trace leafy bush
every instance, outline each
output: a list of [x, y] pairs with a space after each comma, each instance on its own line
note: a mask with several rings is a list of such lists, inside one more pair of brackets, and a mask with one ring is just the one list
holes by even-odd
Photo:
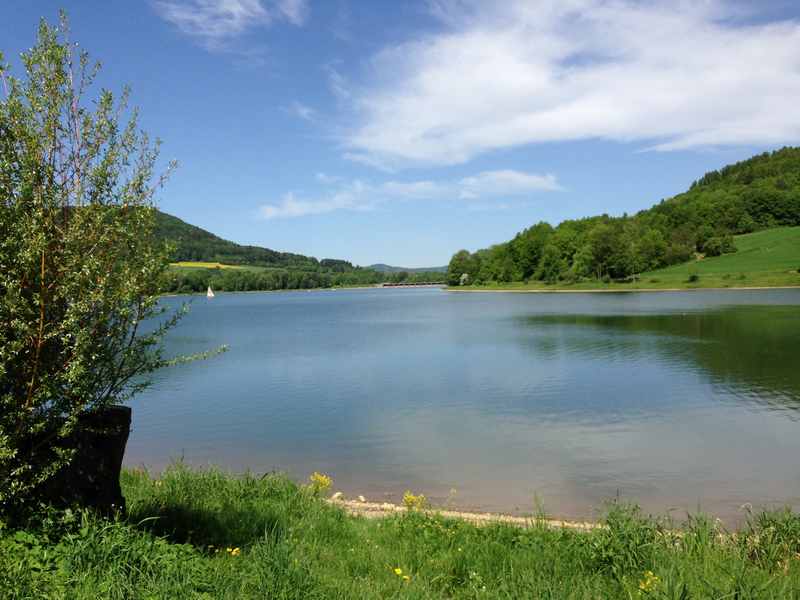
[[703, 250], [706, 255], [710, 257], [719, 256], [723, 254], [733, 253], [737, 251], [732, 236], [728, 235], [723, 236], [715, 236], [708, 239], [703, 245]]
[[0, 104], [0, 514], [29, 501], [44, 482], [69, 462], [73, 450], [63, 441], [69, 439], [81, 414], [126, 400], [148, 383], [140, 377], [165, 364], [158, 342], [180, 316], [179, 312], [144, 334], [141, 323], [159, 314], [156, 288], [166, 266], [166, 249], [154, 241], [153, 194], [164, 180], [153, 176], [159, 146], [138, 130], [135, 110], [127, 123], [119, 124], [119, 116], [127, 111], [127, 89], [118, 100], [106, 90], [91, 104], [82, 95], [93, 86], [98, 69], [69, 42], [66, 20], [63, 14], [58, 28], [41, 22], [36, 45], [23, 55], [24, 78], [13, 77], [0, 55], [0, 70], [6, 93]]

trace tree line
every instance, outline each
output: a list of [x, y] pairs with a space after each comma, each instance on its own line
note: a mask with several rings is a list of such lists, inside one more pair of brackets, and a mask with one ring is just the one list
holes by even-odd
[[156, 211], [156, 237], [170, 245], [170, 261], [216, 262], [226, 265], [246, 267], [237, 269], [209, 268], [172, 268], [163, 276], [160, 287], [164, 293], [193, 293], [205, 291], [208, 286], [221, 291], [257, 291], [305, 289], [396, 283], [415, 283], [441, 281], [445, 274], [412, 271], [384, 272], [357, 266], [345, 260], [326, 258], [319, 260], [313, 257], [277, 251], [262, 247], [241, 245], [224, 239], [169, 214]]
[[708, 173], [693, 183], [688, 191], [666, 200], [636, 214], [613, 217], [606, 214], [587, 218], [564, 221], [555, 227], [545, 222], [540, 222], [518, 233], [512, 240], [470, 253], [462, 249], [453, 256], [448, 267], [447, 281], [452, 285], [531, 281], [558, 282], [574, 282], [587, 279], [610, 280], [629, 280], [644, 272], [687, 261], [696, 256], [715, 256], [736, 251], [732, 236], [772, 227], [800, 225], [800, 149], [787, 147]]
[[306, 289], [369, 285], [384, 283], [418, 283], [440, 281], [445, 277], [443, 273], [410, 273], [406, 272], [384, 273], [359, 267], [354, 267], [349, 270], [326, 269], [322, 270], [255, 269], [187, 268], [179, 268], [171, 269], [165, 274], [161, 288], [164, 293], [193, 293], [204, 292], [210, 285], [214, 290], [225, 291], [261, 291]]

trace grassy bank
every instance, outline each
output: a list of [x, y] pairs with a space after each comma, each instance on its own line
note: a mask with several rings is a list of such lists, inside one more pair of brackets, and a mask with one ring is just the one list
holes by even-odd
[[737, 253], [710, 258], [705, 258], [642, 274], [634, 281], [624, 283], [593, 280], [569, 284], [565, 282], [550, 285], [542, 282], [495, 284], [451, 289], [470, 291], [491, 290], [514, 291], [613, 291], [760, 287], [789, 287], [800, 286], [800, 227], [773, 229], [734, 237]]
[[505, 524], [483, 526], [412, 512], [382, 519], [355, 518], [281, 476], [233, 478], [215, 471], [195, 472], [176, 467], [156, 481], [140, 471], [126, 471], [123, 482], [130, 512], [126, 521], [108, 522], [80, 515], [48, 519], [23, 531], [0, 530], [0, 595], [5, 598], [588, 598], [800, 598], [800, 516], [789, 513], [761, 514], [737, 536], [721, 536], [712, 519], [692, 519], [679, 535], [630, 508], [612, 506], [606, 519], [607, 527], [586, 532], [537, 526], [525, 529]]

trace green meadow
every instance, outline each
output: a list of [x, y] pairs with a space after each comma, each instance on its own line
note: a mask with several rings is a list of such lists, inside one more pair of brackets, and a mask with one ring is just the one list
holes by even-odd
[[[233, 265], [216, 262], [194, 261], [178, 261], [169, 264], [171, 270], [181, 272], [179, 271], [195, 272], [199, 270], [213, 272], [217, 270], [229, 269], [238, 270], [245, 270], [257, 272], [261, 272], [270, 270], [270, 268], [257, 266], [243, 265]], [[274, 268], [271, 270], [278, 270], [278, 268]]]
[[543, 282], [497, 284], [464, 287], [463, 290], [576, 291], [605, 290], [611, 291], [716, 288], [800, 286], [800, 227], [782, 227], [734, 237], [737, 252], [716, 257], [700, 259], [645, 273], [628, 282], [604, 282], [596, 280], [568, 283], [547, 284]]
[[192, 261], [179, 261], [177, 262], [170, 263], [170, 267], [176, 269], [240, 269], [245, 267], [238, 265], [227, 265], [222, 263], [216, 262]]
[[382, 599], [387, 598], [721, 598], [800, 598], [800, 515], [785, 511], [754, 514], [740, 531], [733, 535], [710, 517], [697, 516], [680, 525], [644, 516], [635, 507], [610, 504], [600, 527], [589, 531], [550, 528], [542, 519], [526, 529], [505, 524], [478, 526], [416, 510], [377, 520], [349, 515], [324, 500], [325, 486], [299, 485], [280, 475], [234, 477], [215, 470], [193, 471], [178, 465], [155, 478], [140, 470], [126, 470], [122, 482], [128, 505], [128, 518], [108, 521], [83, 513], [52, 513], [34, 518], [25, 528], [0, 530], [0, 596], [10, 599], [35, 598], [214, 598]]

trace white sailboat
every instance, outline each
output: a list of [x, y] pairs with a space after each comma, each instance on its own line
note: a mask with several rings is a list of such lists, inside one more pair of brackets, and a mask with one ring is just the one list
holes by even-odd
[[215, 297], [215, 295], [210, 285], [209, 284], [207, 291], [207, 298], [209, 298], [210, 299]]

